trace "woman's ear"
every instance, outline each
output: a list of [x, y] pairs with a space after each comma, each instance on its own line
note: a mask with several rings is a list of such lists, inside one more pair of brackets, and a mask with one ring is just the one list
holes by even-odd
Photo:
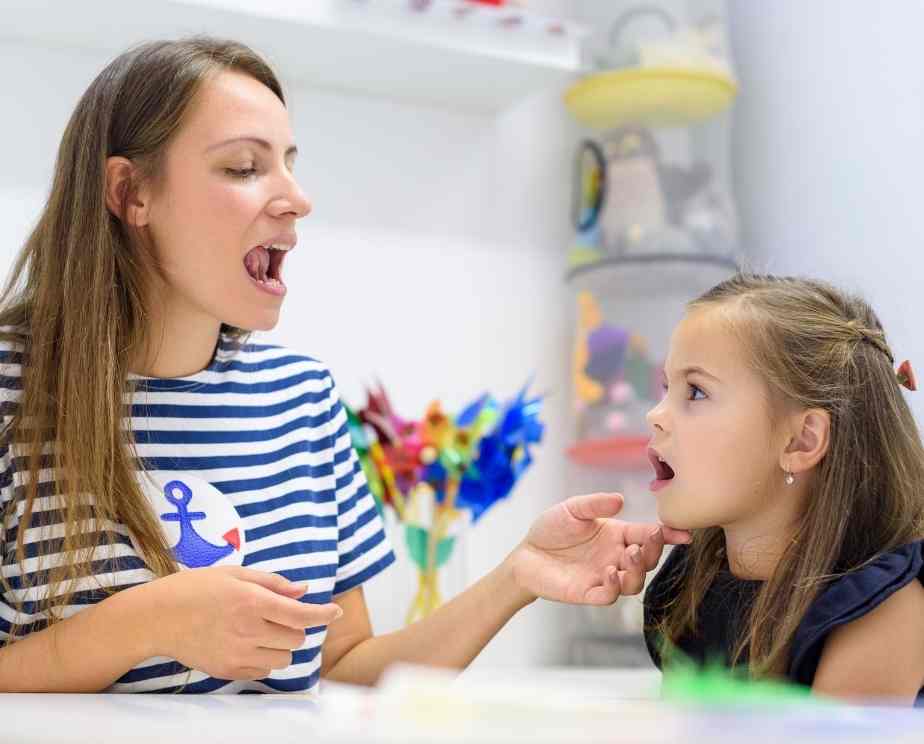
[[830, 444], [830, 414], [823, 409], [813, 408], [794, 414], [791, 420], [792, 437], [785, 451], [781, 457], [780, 464], [783, 469], [794, 474], [807, 472], [820, 462], [827, 452]]
[[137, 170], [133, 163], [127, 158], [119, 156], [110, 156], [106, 162], [106, 205], [109, 212], [119, 219], [134, 227], [142, 227], [148, 223], [149, 203], [146, 195], [136, 186]]

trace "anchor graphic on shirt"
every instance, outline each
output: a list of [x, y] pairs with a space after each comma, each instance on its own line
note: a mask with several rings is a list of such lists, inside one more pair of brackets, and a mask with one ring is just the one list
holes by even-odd
[[[223, 546], [212, 544], [199, 535], [191, 523], [206, 518], [206, 512], [190, 512], [187, 508], [192, 496], [192, 490], [182, 481], [176, 480], [168, 482], [164, 488], [164, 497], [178, 509], [176, 513], [166, 513], [159, 515], [162, 521], [176, 521], [180, 523], [180, 538], [173, 550], [176, 560], [190, 568], [206, 567], [212, 565], [233, 552], [240, 549], [240, 537], [237, 527], [222, 535], [227, 544]], [[179, 491], [181, 495], [178, 499], [173, 496], [173, 491]]]

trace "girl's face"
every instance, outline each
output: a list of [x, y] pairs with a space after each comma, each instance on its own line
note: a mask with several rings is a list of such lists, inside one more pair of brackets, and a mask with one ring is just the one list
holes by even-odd
[[[664, 370], [666, 396], [647, 416], [654, 430], [649, 453], [657, 475], [651, 486], [656, 495], [659, 520], [671, 527], [693, 529], [716, 526], [728, 527], [752, 522], [773, 507], [773, 495], [782, 483], [778, 445], [771, 430], [767, 386], [749, 367], [723, 315], [715, 309], [699, 309], [692, 312], [674, 329]], [[662, 457], [667, 467], [656, 461]]]
[[295, 221], [309, 213], [312, 207], [294, 179], [292, 170], [296, 153], [286, 108], [271, 90], [247, 75], [224, 71], [203, 84], [184, 121], [166, 150], [163, 176], [152, 194], [147, 223], [167, 280], [161, 295], [167, 313], [180, 314], [191, 323], [228, 324], [250, 330], [267, 330], [276, 324], [285, 290], [281, 272], [284, 251], [268, 249], [271, 244], [290, 249], [296, 244]]

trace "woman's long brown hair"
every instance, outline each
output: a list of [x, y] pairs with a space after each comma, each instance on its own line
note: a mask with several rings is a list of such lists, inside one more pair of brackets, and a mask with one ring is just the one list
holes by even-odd
[[[279, 82], [267, 64], [249, 48], [237, 42], [197, 36], [186, 40], [148, 42], [118, 56], [96, 77], [76, 106], [60, 142], [49, 198], [34, 228], [21, 249], [0, 299], [0, 337], [22, 354], [22, 390], [18, 404], [8, 401], [4, 414], [11, 418], [3, 433], [11, 461], [17, 464], [12, 497], [4, 513], [4, 525], [19, 524], [14, 548], [8, 545], [5, 560], [18, 562], [21, 587], [28, 585], [24, 537], [27, 527], [61, 522], [54, 551], [63, 554], [60, 559], [40, 561], [33, 584], [48, 584], [40, 603], [49, 624], [56, 622], [78, 588], [84, 588], [102, 544], [113, 542], [111, 526], [119, 523], [130, 531], [155, 577], [176, 571], [174, 560], [137, 481], [138, 463], [130, 431], [125, 424], [132, 387], [128, 376], [130, 361], [151, 348], [150, 309], [159, 297], [152, 296], [153, 276], [162, 276], [148, 233], [131, 229], [106, 206], [106, 161], [111, 155], [131, 159], [138, 176], [122, 195], [122, 215], [134, 189], [146, 179], [160, 185], [165, 152], [201, 87], [210, 77], [227, 70], [246, 74], [263, 83], [285, 104]], [[38, 485], [42, 470], [54, 473], [54, 488]], [[238, 340], [246, 334], [242, 330], [223, 325], [223, 332]]]
[[[756, 677], [785, 673], [791, 641], [800, 622], [820, 589], [832, 578], [860, 568], [881, 553], [924, 537], [924, 453], [919, 432], [896, 378], [893, 355], [877, 316], [866, 302], [821, 282], [797, 278], [741, 274], [721, 283], [690, 304], [689, 310], [721, 309], [754, 370], [767, 382], [771, 402], [827, 410], [831, 421], [830, 444], [813, 477], [812, 488], [794, 540], [758, 593], [731, 662], [736, 664], [747, 650], [749, 672]], [[697, 628], [697, 608], [716, 577], [725, 543], [723, 529], [715, 527], [696, 532], [688, 552], [685, 575], [678, 583], [659, 629], [668, 645]]]

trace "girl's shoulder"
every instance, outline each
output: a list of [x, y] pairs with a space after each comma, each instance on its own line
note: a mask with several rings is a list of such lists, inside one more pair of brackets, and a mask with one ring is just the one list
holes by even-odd
[[917, 540], [881, 554], [860, 568], [835, 578], [823, 588], [804, 616], [793, 638], [791, 649], [789, 675], [792, 680], [811, 685], [826, 641], [835, 630], [870, 613], [900, 590], [914, 581], [924, 582], [924, 540]]

